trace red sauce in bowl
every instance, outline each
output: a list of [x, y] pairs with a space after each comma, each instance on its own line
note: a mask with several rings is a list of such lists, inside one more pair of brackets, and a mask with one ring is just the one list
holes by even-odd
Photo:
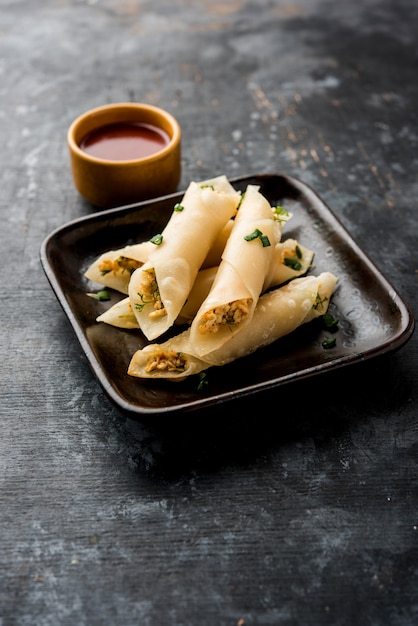
[[147, 157], [160, 151], [169, 143], [169, 136], [161, 129], [149, 124], [128, 122], [121, 122], [101, 127], [87, 134], [80, 143], [80, 148], [85, 152], [95, 157], [107, 160], [116, 160], [120, 161], [137, 159]]

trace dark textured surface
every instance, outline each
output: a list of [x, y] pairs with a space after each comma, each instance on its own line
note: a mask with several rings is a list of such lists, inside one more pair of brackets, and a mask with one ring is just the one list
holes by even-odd
[[416, 334], [398, 353], [303, 385], [197, 415], [132, 422], [110, 403], [92, 375], [69, 324], [44, 275], [39, 260], [40, 244], [53, 229], [92, 211], [73, 189], [65, 139], [69, 123], [84, 110], [112, 101], [140, 100], [169, 109], [183, 128], [183, 189], [189, 181], [223, 173], [232, 178], [257, 172], [283, 172], [300, 178], [316, 189], [417, 314], [418, 151], [417, 6], [415, 0], [355, 0], [346, 4], [331, 0], [198, 2], [182, 0], [0, 1], [1, 264], [2, 268], [0, 390], [0, 626], [42, 625], [182, 626], [317, 625], [369, 625], [412, 626], [418, 622], [418, 355]]

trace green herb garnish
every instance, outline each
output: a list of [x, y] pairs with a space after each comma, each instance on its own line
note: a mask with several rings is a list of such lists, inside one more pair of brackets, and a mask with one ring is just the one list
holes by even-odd
[[325, 349], [329, 349], [335, 347], [336, 343], [336, 338], [334, 337], [332, 338], [328, 338], [322, 341], [322, 347]]
[[96, 293], [87, 293], [88, 296], [98, 300], [101, 301], [109, 301], [111, 298], [109, 292], [106, 290], [102, 290]]
[[322, 316], [322, 320], [324, 327], [333, 332], [337, 331], [338, 329], [339, 320], [333, 317], [331, 313], [327, 312]]
[[298, 259], [289, 257], [285, 257], [284, 260], [284, 265], [285, 265], [296, 271], [298, 271], [302, 269], [302, 264]]
[[209, 384], [209, 382], [207, 378], [207, 374], [205, 372], [198, 374], [199, 378], [199, 379], [196, 387], [197, 391], [203, 391]]
[[261, 243], [262, 243], [263, 247], [267, 247], [271, 245], [268, 236], [264, 235], [263, 234], [259, 229], [255, 229], [251, 234], [244, 236], [245, 241], [252, 241], [256, 239], [260, 239]]
[[181, 204], [180, 203], [176, 203], [174, 206], [174, 211], [177, 212], [181, 212], [183, 211], [185, 207]]
[[316, 296], [315, 303], [313, 304], [313, 308], [315, 308], [317, 310], [324, 305], [324, 304], [328, 299], [327, 297], [323, 298], [322, 299], [318, 292]]
[[147, 304], [151, 304], [154, 300], [145, 300], [144, 298], [144, 294], [137, 292], [137, 295], [141, 302], [134, 302], [134, 307], [137, 311], [141, 312]]
[[285, 209], [282, 206], [278, 205], [280, 206], [273, 207], [274, 217], [275, 220], [281, 222], [287, 222], [290, 217], [290, 213]]
[[156, 245], [161, 245], [163, 240], [163, 235], [161, 234], [157, 234], [150, 239], [150, 242]]

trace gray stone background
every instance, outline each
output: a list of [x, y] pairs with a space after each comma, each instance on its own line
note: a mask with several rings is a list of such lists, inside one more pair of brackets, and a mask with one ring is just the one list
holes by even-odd
[[44, 275], [39, 260], [40, 244], [51, 231], [93, 210], [72, 187], [65, 133], [73, 119], [89, 108], [117, 101], [142, 101], [164, 107], [174, 114], [183, 128], [182, 189], [191, 181], [223, 173], [230, 177], [266, 172], [291, 174], [312, 185], [417, 313], [418, 80], [417, 47], [418, 4], [413, 0], [296, 0], [231, 0], [224, 2], [180, 0], [0, 0], [0, 186], [2, 286], [0, 352], [0, 626], [112, 625], [131, 626], [369, 625], [411, 626], [418, 621], [417, 371], [418, 357], [415, 335], [398, 353], [349, 371], [210, 413], [172, 420], [132, 421], [111, 404], [93, 376], [69, 324]]

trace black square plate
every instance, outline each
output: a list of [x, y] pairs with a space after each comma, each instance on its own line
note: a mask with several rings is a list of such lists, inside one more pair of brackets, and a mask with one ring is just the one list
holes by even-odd
[[261, 191], [273, 206], [280, 204], [293, 214], [283, 233], [283, 238], [292, 237], [315, 252], [314, 264], [309, 273], [333, 272], [339, 279], [329, 310], [339, 321], [335, 347], [325, 350], [321, 343], [329, 334], [315, 321], [249, 356], [222, 367], [206, 370], [208, 384], [199, 390], [197, 376], [181, 382], [137, 379], [127, 374], [128, 365], [134, 352], [148, 343], [140, 331], [119, 329], [96, 321], [96, 317], [124, 296], [111, 290], [111, 302], [101, 302], [85, 295], [101, 288], [86, 279], [84, 273], [91, 263], [103, 252], [148, 239], [162, 230], [171, 215], [174, 204], [182, 198], [183, 192], [136, 204], [100, 212], [75, 220], [52, 232], [41, 246], [41, 262], [46, 275], [76, 334], [93, 372], [112, 401], [121, 409], [133, 417], [191, 411], [250, 395], [356, 363], [398, 349], [411, 337], [414, 329], [414, 319], [408, 306], [393, 287], [355, 242], [330, 209], [312, 189], [300, 180], [281, 174], [258, 174], [231, 180], [235, 188], [244, 191], [248, 184], [259, 185]]

